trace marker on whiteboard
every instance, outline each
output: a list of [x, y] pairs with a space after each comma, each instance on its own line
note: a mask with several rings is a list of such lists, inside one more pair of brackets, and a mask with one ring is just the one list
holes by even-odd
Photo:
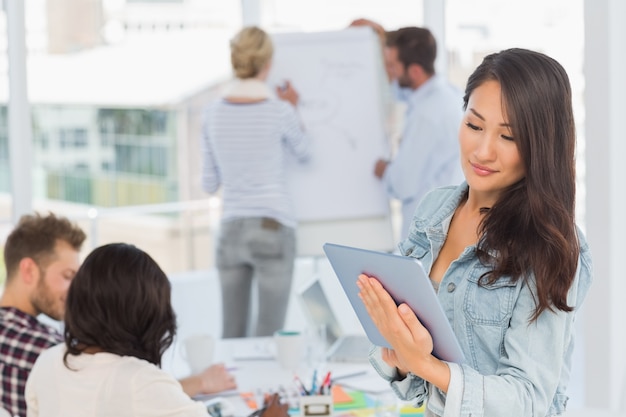
[[278, 88], [283, 92], [286, 91], [289, 85], [288, 81], [283, 81], [279, 84]]

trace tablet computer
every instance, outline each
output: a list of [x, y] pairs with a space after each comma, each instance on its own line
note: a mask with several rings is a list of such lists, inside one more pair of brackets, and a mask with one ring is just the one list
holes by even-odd
[[359, 289], [356, 283], [359, 275], [363, 273], [378, 279], [397, 304], [406, 303], [414, 311], [421, 322], [429, 331], [433, 339], [433, 355], [442, 360], [458, 363], [464, 362], [464, 355], [448, 320], [442, 308], [429, 278], [419, 262], [415, 258], [328, 243], [322, 247], [369, 339], [373, 344], [383, 347], [391, 347], [380, 333], [370, 317], [363, 303], [358, 296]]

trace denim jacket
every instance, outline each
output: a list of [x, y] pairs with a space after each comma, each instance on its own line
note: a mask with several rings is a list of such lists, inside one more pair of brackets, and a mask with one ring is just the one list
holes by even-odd
[[[428, 398], [426, 416], [496, 417], [505, 416], [544, 417], [563, 413], [568, 398], [565, 393], [570, 376], [575, 316], [591, 284], [592, 270], [589, 249], [582, 232], [578, 230], [580, 253], [576, 277], [568, 293], [568, 305], [575, 307], [573, 312], [545, 310], [532, 324], [529, 320], [536, 306], [532, 294], [536, 289], [533, 279], [513, 281], [504, 276], [491, 285], [478, 285], [479, 277], [487, 271], [475, 254], [475, 246], [468, 246], [457, 259], [451, 263], [439, 286], [438, 297], [465, 354], [465, 363], [457, 364], [449, 363], [451, 377], [448, 392], [445, 393], [411, 373], [401, 380], [395, 370], [381, 360], [380, 348], [372, 348], [369, 360], [381, 376], [390, 382], [392, 388], [400, 398], [421, 404]], [[399, 244], [401, 254], [419, 259], [425, 269], [429, 272], [444, 243], [451, 219], [467, 187], [465, 183], [457, 187], [443, 187], [430, 192], [417, 208], [407, 239]]]

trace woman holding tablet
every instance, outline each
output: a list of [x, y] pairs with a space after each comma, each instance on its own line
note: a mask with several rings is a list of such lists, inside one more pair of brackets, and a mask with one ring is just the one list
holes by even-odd
[[376, 279], [362, 275], [358, 277], [360, 296], [377, 327], [392, 347], [374, 349], [369, 358], [376, 369], [401, 399], [427, 402], [426, 416], [547, 416], [563, 413], [567, 401], [566, 390], [570, 374], [574, 319], [591, 283], [591, 261], [587, 243], [575, 224], [575, 130], [569, 81], [563, 67], [547, 55], [523, 49], [509, 49], [487, 56], [469, 78], [464, 97], [465, 114], [459, 132], [462, 166], [466, 181], [462, 185], [435, 189], [424, 198], [417, 209], [407, 238], [399, 246], [402, 253], [420, 260], [429, 275], [466, 358], [464, 363], [448, 363], [432, 356], [432, 338], [407, 305], [397, 306]]

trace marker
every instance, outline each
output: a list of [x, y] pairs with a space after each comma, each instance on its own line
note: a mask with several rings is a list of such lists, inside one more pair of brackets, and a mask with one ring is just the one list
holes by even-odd
[[317, 369], [315, 369], [313, 373], [312, 380], [312, 382], [310, 392], [311, 394], [315, 394], [316, 390], [317, 378]]
[[331, 377], [331, 373], [329, 370], [324, 378], [322, 383], [320, 387], [320, 391], [319, 394], [324, 394], [324, 389], [328, 386], [330, 389]]
[[298, 388], [301, 392], [301, 395], [309, 395], [309, 391], [306, 389], [304, 385], [300, 379], [297, 375], [294, 375], [294, 380], [298, 386]]

